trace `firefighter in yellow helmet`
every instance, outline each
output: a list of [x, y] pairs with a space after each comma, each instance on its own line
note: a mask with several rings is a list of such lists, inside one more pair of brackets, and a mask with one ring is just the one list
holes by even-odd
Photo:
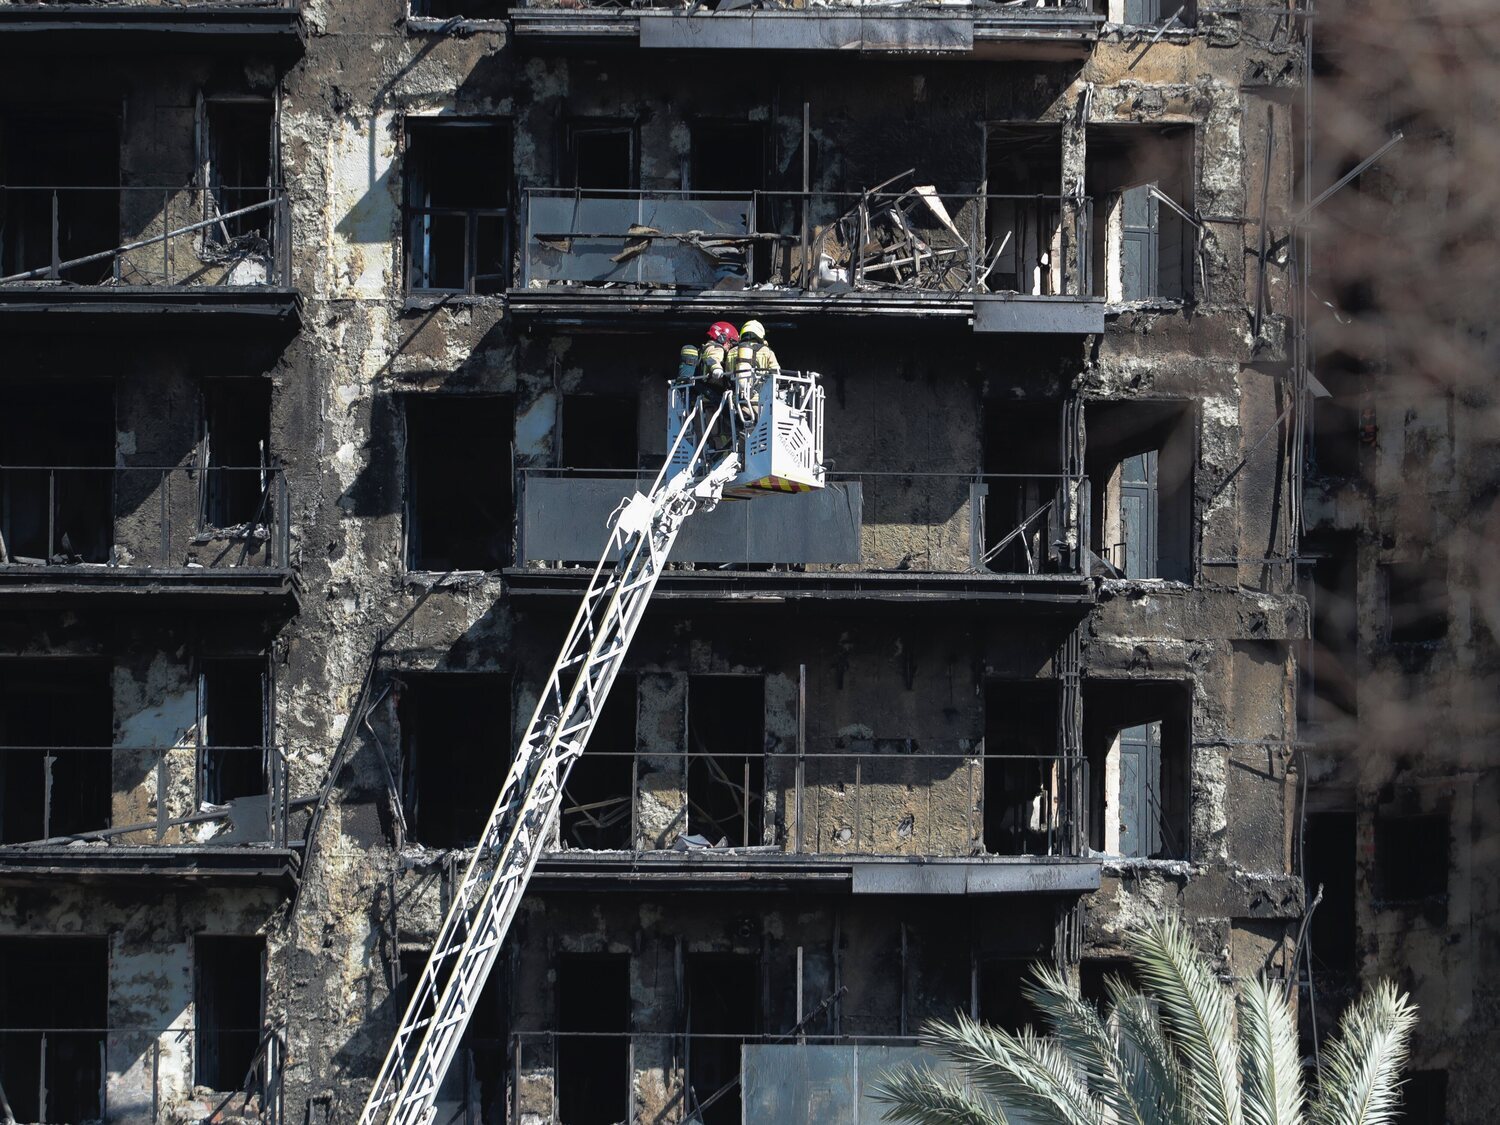
[[778, 373], [780, 368], [775, 354], [766, 341], [764, 326], [757, 320], [749, 320], [740, 328], [740, 340], [733, 353], [734, 361], [733, 365], [736, 405], [742, 424], [747, 427], [754, 424], [759, 414], [761, 387], [767, 375]]

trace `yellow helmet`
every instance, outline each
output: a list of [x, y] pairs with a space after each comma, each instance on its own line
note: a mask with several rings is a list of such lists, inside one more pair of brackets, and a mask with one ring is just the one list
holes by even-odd
[[765, 330], [761, 322], [752, 319], [746, 322], [740, 329], [740, 337], [745, 337], [750, 336], [761, 340], [765, 340]]

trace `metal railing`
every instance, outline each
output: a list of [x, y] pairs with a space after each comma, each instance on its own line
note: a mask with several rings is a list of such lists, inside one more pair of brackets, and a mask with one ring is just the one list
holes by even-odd
[[[848, 571], [911, 574], [1082, 575], [1084, 545], [1087, 541], [1087, 480], [1065, 474], [888, 472], [830, 472], [824, 493], [759, 499], [749, 504], [724, 505], [685, 530], [673, 552], [675, 566], [794, 568], [804, 572]], [[623, 498], [650, 476], [622, 470], [523, 468], [518, 471], [519, 538], [516, 555], [522, 565], [591, 566], [603, 545], [607, 518]]]
[[112, 845], [169, 845], [224, 846], [240, 844], [288, 845], [288, 763], [281, 747], [186, 746], [168, 747], [28, 746], [0, 745], [0, 776], [7, 799], [0, 831], [0, 845], [51, 844], [91, 841]]
[[790, 854], [955, 857], [986, 855], [1077, 857], [1087, 842], [1088, 769], [1085, 760], [1055, 755], [932, 752], [894, 739], [883, 753], [837, 750], [668, 754], [589, 749], [575, 766], [567, 786], [559, 823], [563, 847], [642, 852], [748, 848]]
[[[37, 1123], [140, 1122], [251, 1120], [267, 1125], [281, 1125], [285, 1121], [284, 1090], [285, 1043], [282, 1029], [223, 1027], [204, 1029], [186, 1025], [165, 1027], [118, 1026], [101, 1028], [0, 1026], [0, 1120]], [[257, 1045], [237, 1089], [210, 1093], [196, 1086], [191, 1068], [192, 1044], [206, 1034], [252, 1038]]]
[[522, 289], [622, 285], [704, 292], [731, 283], [829, 295], [845, 291], [973, 294], [1011, 292], [1038, 295], [1088, 294], [1090, 200], [1066, 196], [939, 193], [926, 187], [853, 193], [776, 191], [728, 192], [578, 190], [535, 186], [523, 192]]
[[281, 11], [293, 13], [301, 9], [301, 0], [0, 0], [0, 7], [73, 8], [152, 8], [175, 9], [189, 8], [208, 9], [244, 9], [260, 11]]
[[407, 207], [408, 290], [414, 293], [496, 294], [504, 291], [511, 275], [510, 230], [510, 210], [494, 208]]
[[0, 466], [0, 566], [75, 567], [94, 565], [127, 568], [285, 569], [289, 564], [289, 499], [284, 471], [279, 467], [230, 467]]
[[285, 287], [290, 285], [290, 209], [284, 188], [255, 186], [244, 187], [0, 185], [0, 285], [68, 282], [80, 286], [124, 285], [158, 287], [226, 286], [231, 287]]

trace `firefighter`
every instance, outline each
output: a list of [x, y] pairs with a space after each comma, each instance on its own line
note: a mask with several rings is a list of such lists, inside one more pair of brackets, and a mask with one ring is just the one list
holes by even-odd
[[739, 343], [734, 352], [733, 373], [736, 396], [736, 405], [742, 425], [752, 426], [759, 414], [761, 384], [768, 373], [773, 375], [781, 370], [775, 354], [766, 341], [764, 326], [757, 320], [749, 320], [740, 328]]
[[[732, 350], [739, 342], [739, 334], [732, 324], [726, 321], [717, 321], [708, 329], [706, 342], [697, 349], [697, 359], [689, 408], [702, 401], [703, 422], [705, 426], [717, 409], [724, 393], [732, 387], [729, 372]], [[726, 450], [733, 441], [729, 420], [726, 414], [720, 416], [719, 423], [714, 429], [712, 446]], [[683, 363], [686, 364], [687, 350], [686, 346], [683, 350]]]

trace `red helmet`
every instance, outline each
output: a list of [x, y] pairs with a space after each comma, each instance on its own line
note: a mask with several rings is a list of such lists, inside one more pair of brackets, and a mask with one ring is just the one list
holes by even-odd
[[720, 321], [710, 326], [707, 336], [710, 341], [725, 346], [736, 343], [739, 338], [739, 332], [730, 322]]

